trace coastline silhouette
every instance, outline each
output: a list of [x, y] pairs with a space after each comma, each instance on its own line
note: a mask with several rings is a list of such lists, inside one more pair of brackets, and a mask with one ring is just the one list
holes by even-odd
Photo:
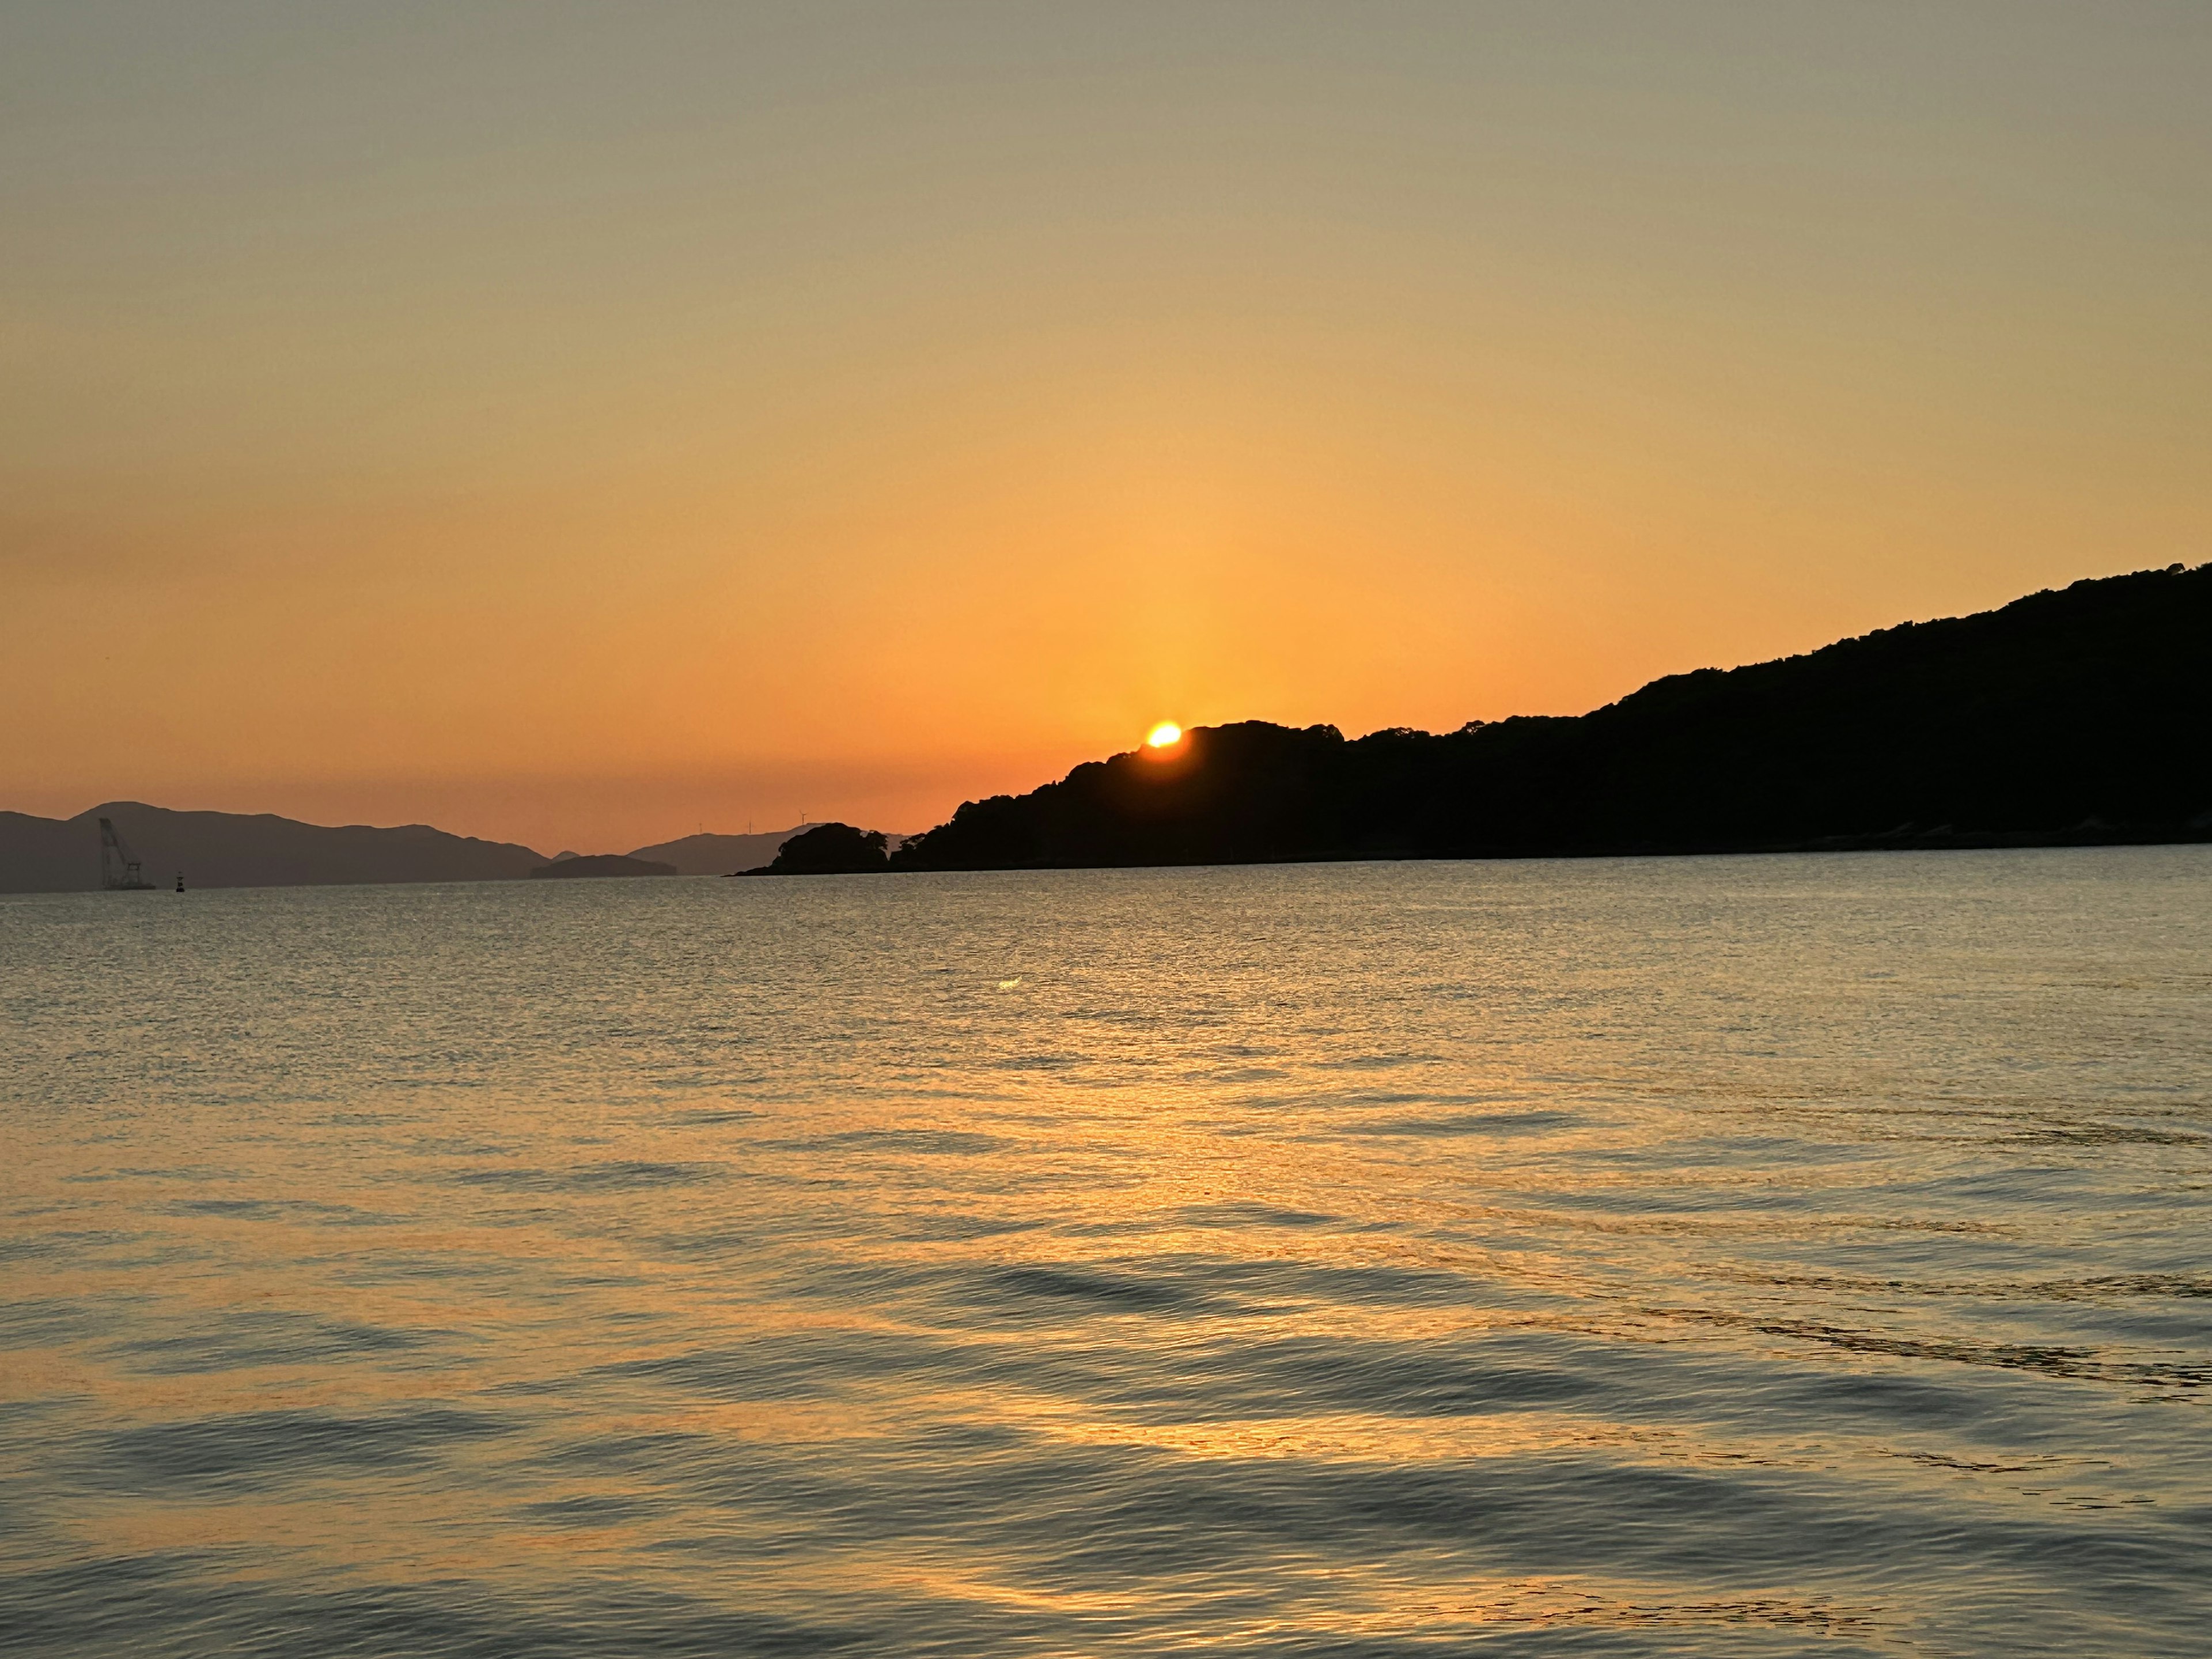
[[1393, 729], [1348, 742], [1333, 726], [1295, 729], [1255, 721], [1193, 730], [1168, 761], [1130, 752], [1087, 764], [1029, 794], [965, 803], [948, 823], [907, 842], [888, 861], [891, 869], [939, 870], [1427, 857], [1483, 857], [2117, 843], [2212, 839], [2212, 563], [2082, 581], [1966, 617], [1903, 624], [1779, 661], [1668, 677], [1583, 717], [1517, 717], [1441, 735]]
[[946, 823], [903, 840], [836, 822], [742, 837], [703, 834], [620, 854], [548, 860], [529, 848], [451, 835], [428, 826], [325, 828], [279, 817], [106, 803], [66, 821], [0, 811], [0, 891], [77, 890], [101, 884], [99, 822], [112, 819], [148, 867], [190, 870], [194, 887], [442, 881], [716, 872], [774, 875], [1304, 860], [2071, 845], [2212, 840], [2212, 563], [2084, 580], [1967, 617], [1899, 625], [1775, 662], [1669, 676], [1583, 716], [1518, 716], [1438, 735], [1395, 728], [1347, 740], [1335, 727], [1249, 721], [1189, 730], [1169, 754], [1130, 752], [1086, 763], [1028, 793], [964, 803]]

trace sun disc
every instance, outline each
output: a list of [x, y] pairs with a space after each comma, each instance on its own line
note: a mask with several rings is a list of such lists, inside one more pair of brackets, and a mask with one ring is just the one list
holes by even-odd
[[1182, 727], [1171, 722], [1162, 722], [1152, 728], [1146, 738], [1147, 745], [1155, 749], [1170, 747], [1181, 741], [1182, 735]]

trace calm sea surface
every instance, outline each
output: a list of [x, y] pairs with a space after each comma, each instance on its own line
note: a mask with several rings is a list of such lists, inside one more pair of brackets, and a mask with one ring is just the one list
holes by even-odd
[[2212, 848], [97, 894], [0, 897], [0, 1648], [16, 1655], [2212, 1655]]

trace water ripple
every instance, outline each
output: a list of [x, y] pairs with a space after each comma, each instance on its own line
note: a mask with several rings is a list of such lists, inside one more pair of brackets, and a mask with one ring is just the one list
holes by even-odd
[[680, 1655], [1734, 1656], [2212, 1655], [2212, 851], [2188, 849], [1048, 873], [793, 883], [585, 883], [1, 899], [0, 1111], [12, 1179], [0, 1192], [0, 1630], [10, 1655]]

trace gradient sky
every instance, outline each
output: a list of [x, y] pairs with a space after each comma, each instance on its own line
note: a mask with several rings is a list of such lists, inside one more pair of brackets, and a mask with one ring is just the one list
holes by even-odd
[[0, 807], [69, 814], [106, 798], [449, 829], [585, 851], [828, 816], [902, 831], [1136, 742], [1155, 719], [1420, 726], [1595, 707], [1665, 672], [1766, 659], [1901, 620], [1986, 607], [2037, 587], [2212, 552], [2212, 4], [1099, 3], [1094, 5], [0, 3]]

